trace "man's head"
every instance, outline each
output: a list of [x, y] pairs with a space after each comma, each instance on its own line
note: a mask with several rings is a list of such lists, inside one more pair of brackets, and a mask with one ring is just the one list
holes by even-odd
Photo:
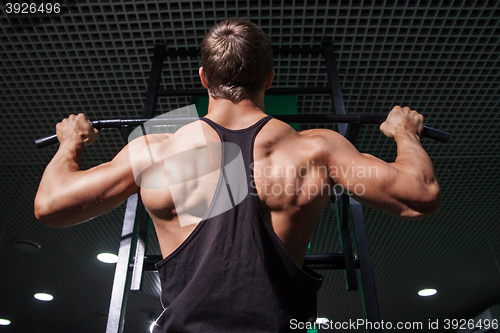
[[246, 99], [253, 99], [262, 90], [272, 70], [273, 62], [273, 55], [271, 43], [260, 27], [248, 21], [237, 18], [232, 18], [221, 22], [211, 28], [201, 43], [201, 60], [204, 74], [210, 94], [214, 99], [224, 98], [236, 103]]

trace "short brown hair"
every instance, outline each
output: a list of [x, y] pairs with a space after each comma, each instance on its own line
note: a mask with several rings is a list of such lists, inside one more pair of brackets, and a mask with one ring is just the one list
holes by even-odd
[[260, 27], [248, 21], [237, 18], [232, 18], [223, 21], [212, 27], [202, 41], [200, 50], [203, 69], [207, 81], [210, 94], [214, 99], [223, 98], [228, 99], [235, 103], [254, 97], [263, 87], [269, 72], [273, 66], [273, 53], [271, 43]]

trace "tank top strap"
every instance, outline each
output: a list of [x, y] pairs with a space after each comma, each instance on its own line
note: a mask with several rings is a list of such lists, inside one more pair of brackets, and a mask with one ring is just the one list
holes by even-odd
[[[236, 137], [240, 140], [237, 141], [243, 140], [242, 141], [246, 140], [253, 135], [254, 137], [258, 133], [267, 122], [274, 118], [271, 116], [265, 116], [252, 125], [248, 127], [242, 129], [232, 130], [224, 127], [220, 125], [212, 120], [205, 117], [199, 119], [205, 122], [210, 126], [218, 133], [222, 141], [223, 137], [225, 138], [232, 138]], [[225, 142], [231, 142], [230, 140]]]
[[218, 134], [221, 142], [226, 142], [233, 143], [239, 146], [247, 166], [251, 165], [253, 162], [253, 152], [254, 142], [257, 135], [260, 131], [273, 117], [271, 116], [267, 116], [262, 118], [252, 125], [246, 128], [234, 130], [228, 129], [211, 120], [207, 118], [201, 118], [199, 119], [205, 122], [215, 130]]
[[[254, 142], [257, 135], [260, 131], [273, 117], [267, 116], [262, 118], [252, 125], [246, 128], [235, 130], [228, 129], [207, 118], [199, 118], [213, 128], [218, 134], [221, 142], [226, 143], [233, 144], [233, 146], [229, 146], [223, 144], [222, 149], [223, 161], [223, 165], [225, 165], [232, 159], [231, 156], [235, 156], [241, 152], [246, 176], [248, 192], [255, 195], [256, 191], [255, 186], [252, 186], [253, 182], [253, 160]], [[227, 149], [230, 147], [234, 147], [235, 144], [238, 148], [236, 152], [235, 149]]]

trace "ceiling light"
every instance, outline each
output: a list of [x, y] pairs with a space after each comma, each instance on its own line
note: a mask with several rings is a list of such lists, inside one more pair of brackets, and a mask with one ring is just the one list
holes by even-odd
[[316, 323], [319, 324], [325, 324], [329, 323], [329, 319], [327, 318], [322, 317], [318, 317], [316, 320]]
[[34, 295], [35, 298], [41, 301], [49, 301], [53, 300], [53, 296], [49, 294], [43, 293], [38, 293]]
[[418, 292], [419, 295], [425, 297], [434, 295], [438, 292], [437, 291], [436, 289], [423, 289]]
[[35, 252], [40, 250], [42, 246], [38, 243], [34, 241], [26, 239], [17, 239], [19, 240], [14, 240], [13, 243], [18, 250], [25, 252]]
[[10, 325], [11, 321], [6, 319], [1, 319], [0, 317], [0, 325], [5, 326]]
[[114, 254], [108, 253], [100, 253], [97, 257], [98, 260], [105, 263], [116, 263], [118, 260], [118, 256]]

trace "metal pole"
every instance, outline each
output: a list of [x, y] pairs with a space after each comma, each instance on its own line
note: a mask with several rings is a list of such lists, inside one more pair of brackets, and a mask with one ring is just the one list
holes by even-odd
[[143, 118], [152, 118], [154, 114], [156, 106], [157, 100], [157, 94], [160, 83], [161, 78], [161, 74], [163, 67], [163, 61], [165, 49], [165, 44], [161, 42], [157, 42], [155, 45], [154, 53], [149, 80], [148, 87], [146, 93], [145, 103], [143, 111]]
[[349, 212], [349, 197], [345, 194], [341, 194], [336, 197], [336, 211], [338, 231], [340, 236], [340, 241], [342, 253], [343, 254], [345, 270], [344, 271], [346, 287], [346, 291], [353, 291], [358, 290], [358, 285], [356, 275], [356, 267], [354, 261], [354, 257], [351, 236], [349, 226], [350, 217]]
[[[349, 205], [348, 198], [346, 194], [336, 195], [336, 206], [337, 222], [341, 247], [344, 256], [345, 264], [345, 271], [344, 269], [346, 288], [349, 291], [354, 291], [358, 289], [358, 285], [356, 275], [356, 269], [354, 263], [354, 258], [352, 246], [351, 234], [349, 228]], [[327, 70], [328, 79], [330, 83], [332, 100], [333, 100], [335, 116], [342, 116], [346, 117], [341, 87], [336, 64], [332, 41], [324, 40], [322, 44]], [[347, 136], [347, 123], [339, 123], [338, 126], [340, 135]]]
[[118, 261], [116, 266], [113, 285], [106, 329], [106, 333], [123, 333], [124, 318], [130, 281], [128, 271], [129, 263], [131, 258], [136, 211], [137, 207], [138, 195], [134, 194], [128, 198], [124, 218], [120, 244], [118, 255]]
[[[141, 290], [142, 282], [144, 257], [147, 247], [147, 241], [149, 230], [149, 224], [145, 216], [146, 212], [142, 201], [139, 196], [138, 213], [139, 211], [137, 243], [135, 251], [131, 290], [136, 291]], [[165, 49], [165, 44], [161, 42], [155, 43], [154, 55], [150, 75], [144, 108], [142, 115], [143, 118], [153, 118], [156, 110], [157, 98], [157, 94], [161, 79], [162, 73]]]
[[[349, 210], [349, 202], [353, 213], [353, 224], [355, 235], [354, 240], [357, 250], [358, 258], [360, 265], [363, 307], [365, 318], [372, 323], [381, 322], [373, 272], [368, 244], [368, 241], [361, 204], [343, 193], [340, 199], [341, 207], [337, 206], [337, 214], [341, 213], [342, 217], [339, 224], [340, 239], [346, 262], [346, 271], [345, 269], [347, 290], [353, 290], [352, 288], [357, 286], [357, 281], [355, 274], [353, 252], [350, 235], [349, 224], [350, 217]], [[324, 40], [322, 44], [324, 51], [328, 76], [332, 92], [332, 96], [336, 115], [346, 115], [340, 82], [334, 52], [333, 41]], [[345, 137], [354, 145], [356, 141], [362, 122], [352, 122], [350, 127], [345, 123], [339, 123], [339, 133]], [[366, 332], [373, 333], [381, 332], [381, 329], [368, 328]]]
[[[128, 270], [132, 252], [133, 240], [133, 232], [135, 228], [135, 217], [139, 205], [141, 213], [144, 209], [141, 199], [139, 201], [139, 194], [135, 194], [127, 199], [127, 207], [125, 215], [116, 271], [114, 280], [106, 333], [119, 333], [123, 332], [125, 317], [124, 317], [127, 300], [128, 292], [131, 283]], [[155, 44], [153, 61], [146, 96], [143, 113], [143, 118], [153, 118], [157, 101], [157, 93], [161, 76], [165, 46], [162, 42]], [[135, 263], [133, 272], [134, 280], [134, 290], [139, 290], [141, 286], [142, 274], [142, 265], [146, 248], [146, 243], [148, 231], [148, 227], [144, 218], [140, 218], [139, 227], [139, 233], [137, 238], [136, 251], [134, 258]]]
[[[304, 261], [304, 265], [306, 265], [312, 269], [336, 270], [345, 269], [345, 264], [344, 255], [341, 253], [323, 253], [321, 254], [306, 254]], [[146, 255], [144, 258], [144, 271], [156, 271], [155, 264], [163, 259], [161, 255]], [[354, 264], [356, 268], [360, 268], [359, 260], [355, 259]], [[128, 269], [133, 270], [133, 264], [130, 264]]]
[[137, 233], [138, 236], [137, 239], [133, 264], [130, 264], [133, 266], [130, 290], [135, 291], [141, 291], [142, 287], [142, 279], [144, 263], [144, 258], [147, 251], [148, 240], [149, 226], [149, 220], [146, 216], [147, 212], [146, 211], [140, 195], [138, 195], [139, 199], [137, 211], [139, 225]]
[[[356, 237], [355, 238], [355, 245], [358, 255], [360, 265], [361, 289], [365, 318], [372, 323], [381, 322], [381, 318], [379, 308], [371, 258], [369, 248], [365, 222], [363, 214], [362, 205], [354, 199], [350, 198], [353, 220], [353, 226]], [[369, 329], [368, 332], [373, 333], [382, 332], [382, 329]]]
[[[338, 115], [346, 115], [342, 93], [341, 86], [336, 63], [334, 52], [333, 42], [329, 40], [324, 40], [322, 43], [327, 70], [327, 74], [331, 89], [331, 93], [333, 101], [335, 112]], [[347, 131], [347, 124], [338, 123], [339, 133], [345, 136]]]
[[[354, 114], [338, 115], [334, 114], [320, 115], [270, 115], [279, 120], [290, 123], [342, 123], [365, 124], [381, 124], [386, 118], [388, 114]], [[178, 117], [180, 118], [151, 119], [147, 118], [133, 119], [110, 119], [91, 121], [92, 125], [97, 129], [110, 128], [119, 128], [134, 126], [138, 126], [146, 122], [162, 125], [173, 125], [171, 126], [186, 124], [198, 120], [198, 117]], [[446, 143], [450, 137], [450, 133], [429, 127], [425, 126], [421, 136], [426, 137]], [[56, 134], [42, 138], [36, 139], [34, 142], [37, 148], [42, 148], [59, 143]], [[349, 140], [350, 135], [346, 136]]]

